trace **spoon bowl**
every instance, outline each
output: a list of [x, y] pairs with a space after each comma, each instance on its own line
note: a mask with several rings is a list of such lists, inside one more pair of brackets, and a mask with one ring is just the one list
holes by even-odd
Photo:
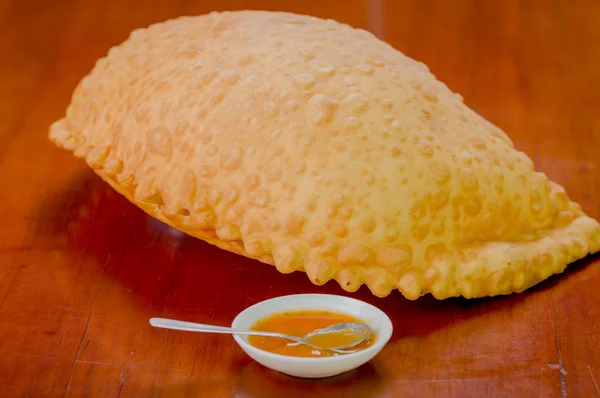
[[[368, 325], [360, 322], [345, 322], [332, 325], [325, 328], [318, 329], [305, 335], [303, 339], [309, 346], [318, 347], [336, 352], [342, 351], [347, 352], [353, 348], [367, 341], [371, 336], [372, 332]], [[323, 339], [319, 338], [334, 334], [341, 334], [349, 338], [346, 344], [335, 346], [330, 346], [323, 343]]]

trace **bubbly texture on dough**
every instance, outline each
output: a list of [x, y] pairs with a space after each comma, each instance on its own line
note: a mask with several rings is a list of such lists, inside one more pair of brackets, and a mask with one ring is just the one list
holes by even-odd
[[600, 225], [568, 198], [563, 188], [536, 171], [528, 156], [516, 150], [505, 133], [469, 108], [424, 66], [364, 31], [330, 20], [277, 12], [240, 11], [179, 18], [134, 31], [125, 42], [111, 50], [77, 86], [64, 118], [50, 126], [50, 140], [85, 160], [101, 178], [147, 213], [176, 228], [219, 247], [275, 266], [282, 273], [302, 270], [318, 286], [334, 278], [346, 291], [355, 291], [363, 284], [381, 298], [396, 289], [411, 300], [428, 293], [440, 299], [456, 296], [471, 298], [520, 292], [554, 274], [562, 272], [569, 263], [600, 250]]

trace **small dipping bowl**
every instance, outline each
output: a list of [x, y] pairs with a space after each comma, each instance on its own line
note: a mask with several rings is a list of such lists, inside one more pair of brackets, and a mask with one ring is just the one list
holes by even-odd
[[260, 302], [247, 308], [238, 314], [231, 324], [232, 328], [249, 329], [260, 319], [285, 311], [317, 310], [325, 310], [350, 315], [367, 324], [374, 334], [375, 342], [369, 346], [356, 352], [336, 356], [318, 357], [299, 357], [276, 354], [263, 350], [252, 345], [248, 341], [248, 336], [234, 335], [234, 339], [241, 348], [254, 360], [266, 367], [292, 376], [306, 378], [321, 378], [334, 376], [354, 369], [366, 363], [379, 353], [391, 337], [393, 330], [392, 322], [384, 312], [374, 306], [359, 300], [343, 296], [322, 294], [299, 294], [279, 297]]

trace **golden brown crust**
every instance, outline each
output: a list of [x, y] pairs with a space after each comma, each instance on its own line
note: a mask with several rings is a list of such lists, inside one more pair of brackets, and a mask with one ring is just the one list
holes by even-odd
[[536, 171], [528, 157], [515, 149], [506, 134], [471, 110], [421, 64], [409, 58], [364, 31], [334, 22], [294, 14], [244, 11], [181, 18], [134, 31], [129, 39], [112, 50], [77, 87], [65, 117], [52, 125], [49, 139], [85, 160], [111, 186], [153, 217], [221, 248], [273, 265], [282, 273], [303, 270], [315, 285], [334, 279], [347, 291], [356, 291], [364, 282], [376, 296], [386, 296], [395, 288], [413, 300], [429, 292], [439, 299], [455, 296], [474, 297], [519, 292], [562, 270], [571, 262], [600, 250], [600, 225], [569, 200], [563, 189]]

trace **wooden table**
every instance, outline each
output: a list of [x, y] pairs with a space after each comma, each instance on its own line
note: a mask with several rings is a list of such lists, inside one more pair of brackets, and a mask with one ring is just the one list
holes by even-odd
[[311, 381], [291, 378], [271, 371], [248, 359], [229, 336], [195, 334], [154, 329], [148, 326], [148, 317], [161, 316], [228, 325], [239, 310], [264, 299], [289, 293], [314, 292], [345, 294], [333, 281], [322, 287], [312, 286], [304, 274], [281, 275], [272, 267], [230, 254], [186, 236], [150, 218], [114, 192], [74, 156], [55, 148], [47, 139], [48, 124], [62, 116], [75, 85], [107, 50], [127, 37], [129, 30], [183, 14], [202, 14], [214, 9], [280, 9], [334, 19], [370, 30], [413, 58], [426, 62], [439, 78], [465, 97], [465, 102], [507, 131], [517, 147], [533, 157], [538, 168], [566, 187], [569, 194], [593, 217], [600, 219], [600, 1], [437, 1], [411, 0], [297, 1], [237, 0], [207, 2], [179, 0], [152, 6], [147, 1], [97, 0], [82, 1], [0, 0], [0, 180], [2, 184], [0, 222], [0, 397], [43, 396], [157, 396], [256, 397], [335, 396], [364, 397], [435, 396], [600, 397], [600, 262], [597, 256], [572, 265], [568, 271], [522, 294], [494, 299], [437, 301], [428, 296], [411, 303], [396, 292], [384, 299], [374, 298], [364, 286], [354, 296], [379, 306], [391, 316], [396, 330], [391, 341], [373, 361], [355, 371], [330, 379]]

